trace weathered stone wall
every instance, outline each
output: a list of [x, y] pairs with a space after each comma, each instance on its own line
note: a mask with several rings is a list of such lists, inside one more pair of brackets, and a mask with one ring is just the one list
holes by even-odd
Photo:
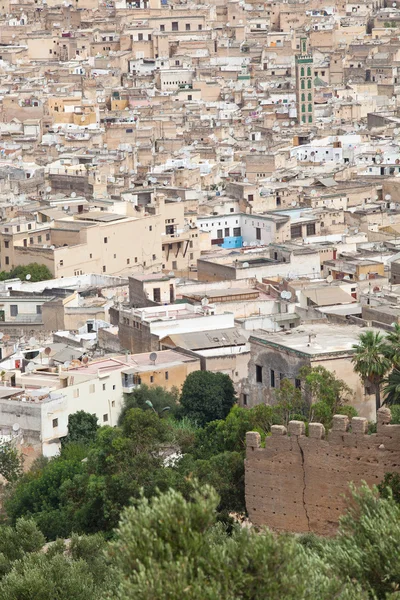
[[284, 426], [273, 426], [271, 436], [266, 439], [265, 449], [260, 446], [260, 434], [253, 432], [247, 433], [245, 466], [246, 504], [251, 521], [257, 525], [265, 525], [277, 531], [305, 532], [310, 531], [324, 535], [333, 535], [337, 528], [339, 518], [345, 511], [350, 481], [359, 486], [364, 480], [368, 485], [378, 484], [382, 481], [386, 472], [400, 472], [400, 425], [390, 425], [391, 414], [389, 409], [383, 408], [378, 411], [377, 434], [370, 435], [366, 434], [368, 421], [360, 417], [353, 418], [350, 423], [346, 416], [336, 415], [333, 420], [333, 427], [326, 438], [324, 425], [317, 423], [309, 423], [309, 436], [305, 437], [305, 425], [299, 421], [290, 421], [287, 431]]

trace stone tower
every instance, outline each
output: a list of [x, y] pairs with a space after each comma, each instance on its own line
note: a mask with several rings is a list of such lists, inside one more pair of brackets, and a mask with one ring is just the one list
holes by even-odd
[[314, 88], [313, 65], [313, 57], [308, 51], [308, 47], [307, 38], [300, 38], [300, 54], [296, 55], [295, 61], [296, 65], [296, 85], [297, 107], [297, 116], [299, 124], [310, 125], [314, 125]]

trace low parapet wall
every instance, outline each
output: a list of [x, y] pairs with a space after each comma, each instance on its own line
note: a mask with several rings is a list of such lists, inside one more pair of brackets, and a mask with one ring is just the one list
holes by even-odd
[[324, 535], [331, 535], [336, 531], [340, 517], [345, 510], [350, 481], [357, 485], [364, 481], [371, 486], [382, 481], [386, 472], [400, 472], [400, 425], [390, 425], [391, 414], [389, 409], [383, 408], [378, 411], [377, 434], [367, 435], [368, 421], [364, 418], [356, 417], [350, 420], [344, 415], [334, 415], [332, 430], [325, 437], [325, 427], [319, 423], [309, 423], [309, 436], [305, 436], [305, 424], [300, 421], [291, 421], [287, 429], [282, 426], [272, 426], [272, 435], [266, 439], [265, 449], [261, 447], [260, 434], [248, 431], [246, 438], [245, 482], [246, 504], [250, 519], [255, 525], [265, 525], [277, 531], [306, 532], [310, 531]]

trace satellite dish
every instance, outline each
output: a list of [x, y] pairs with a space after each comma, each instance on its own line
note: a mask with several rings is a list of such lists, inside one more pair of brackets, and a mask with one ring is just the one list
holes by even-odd
[[162, 146], [159, 147], [159, 152], [163, 152], [164, 151], [164, 147]]
[[204, 297], [203, 297], [201, 301], [201, 304], [204, 308], [204, 306], [208, 306], [209, 302], [208, 298], [206, 296]]
[[359, 276], [359, 280], [362, 281], [364, 281], [366, 278], [366, 274], [362, 273]]
[[12, 427], [12, 428], [14, 432], [18, 432], [20, 430], [20, 426], [19, 423], [14, 423]]
[[247, 268], [249, 267], [249, 263], [248, 262], [244, 262], [242, 265], [243, 268]]
[[33, 345], [32, 346], [37, 344], [37, 342], [36, 338], [32, 337], [29, 340], [29, 345]]
[[53, 189], [49, 186], [47, 186], [45, 191], [48, 193], [50, 193], [52, 190]]
[[83, 355], [82, 362], [85, 366], [89, 361], [89, 360], [88, 356], [85, 355], [84, 357]]
[[331, 283], [333, 281], [333, 277], [332, 275], [328, 275], [326, 279], [327, 283]]
[[31, 278], [31, 274], [28, 273], [26, 276], [26, 280], [28, 280], [28, 282]]
[[35, 363], [31, 362], [29, 362], [26, 367], [26, 369], [28, 372], [32, 372], [35, 368]]
[[152, 361], [154, 365], [157, 359], [157, 354], [156, 352], [152, 352], [149, 357], [150, 361]]
[[51, 349], [50, 347], [46, 347], [44, 351], [44, 353], [47, 357], [48, 356], [51, 354]]
[[297, 206], [297, 201], [293, 200], [291, 204], [293, 207]]
[[175, 277], [175, 275], [174, 271], [170, 271], [168, 274], [169, 277]]
[[77, 196], [76, 192], [72, 192], [71, 194], [71, 198], [75, 198]]
[[71, 363], [70, 361], [65, 361], [63, 364], [63, 366], [66, 368], [64, 369], [68, 369], [70, 367]]

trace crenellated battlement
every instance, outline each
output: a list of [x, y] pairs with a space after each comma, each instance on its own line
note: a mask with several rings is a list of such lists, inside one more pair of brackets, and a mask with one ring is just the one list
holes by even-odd
[[309, 436], [305, 436], [305, 424], [301, 421], [290, 421], [287, 427], [275, 425], [271, 427], [271, 435], [266, 440], [265, 448], [261, 447], [261, 436], [254, 431], [246, 434], [246, 505], [251, 521], [258, 525], [266, 525], [276, 530], [300, 532], [313, 531], [320, 534], [333, 534], [337, 528], [339, 517], [344, 513], [350, 481], [357, 485], [364, 481], [371, 485], [380, 483], [387, 471], [400, 472], [400, 425], [391, 425], [391, 412], [387, 407], [378, 410], [377, 433], [369, 435], [367, 419], [355, 417], [350, 420], [344, 415], [333, 416], [332, 429], [327, 433], [321, 423], [309, 423]]

